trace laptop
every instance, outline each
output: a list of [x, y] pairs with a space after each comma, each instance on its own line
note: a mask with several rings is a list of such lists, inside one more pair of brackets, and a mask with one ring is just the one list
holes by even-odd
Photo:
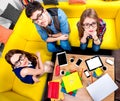
[[106, 98], [106, 97], [112, 93], [116, 90], [118, 89], [118, 87], [109, 75], [110, 74], [105, 73], [107, 74], [105, 74], [97, 80], [91, 84], [87, 87], [86, 88], [88, 92], [93, 99], [95, 101], [101, 101]]

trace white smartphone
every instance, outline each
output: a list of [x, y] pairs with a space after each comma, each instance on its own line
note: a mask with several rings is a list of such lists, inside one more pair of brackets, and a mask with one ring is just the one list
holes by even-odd
[[84, 70], [84, 73], [87, 78], [91, 76], [90, 75], [88, 71], [89, 70]]
[[80, 64], [81, 64], [82, 60], [83, 59], [79, 58], [76, 63], [77, 68]]
[[67, 65], [68, 64], [66, 54], [65, 50], [64, 52], [57, 53], [58, 61], [58, 63], [60, 67], [63, 66]]

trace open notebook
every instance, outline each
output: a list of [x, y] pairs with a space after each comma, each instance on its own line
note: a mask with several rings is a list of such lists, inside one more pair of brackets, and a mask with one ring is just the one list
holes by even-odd
[[93, 83], [87, 87], [86, 88], [89, 94], [90, 94], [94, 101], [101, 101], [106, 97], [116, 90], [117, 88], [118, 90], [118, 87], [112, 79], [108, 74], [106, 74], [104, 75]]

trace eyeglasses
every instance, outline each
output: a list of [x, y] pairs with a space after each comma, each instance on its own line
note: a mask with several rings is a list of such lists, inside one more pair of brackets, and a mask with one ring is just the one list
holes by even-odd
[[42, 20], [43, 18], [43, 16], [44, 10], [41, 10], [43, 11], [39, 14], [37, 14], [37, 18], [32, 20], [32, 22], [37, 23], [38, 20]]
[[20, 66], [24, 60], [25, 58], [25, 54], [21, 54], [19, 57], [19, 58], [15, 63], [14, 65], [16, 66]]
[[90, 23], [92, 24], [87, 23], [83, 24], [83, 27], [86, 28], [90, 28], [91, 25], [94, 29], [97, 25], [97, 23], [95, 22]]

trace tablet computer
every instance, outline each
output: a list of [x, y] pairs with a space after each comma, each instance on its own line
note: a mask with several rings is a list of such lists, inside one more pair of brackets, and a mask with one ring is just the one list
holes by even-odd
[[58, 63], [60, 67], [63, 66], [67, 65], [68, 64], [67, 61], [66, 52], [64, 51], [65, 52], [61, 52], [57, 53], [58, 61]]
[[89, 59], [85, 60], [85, 62], [87, 66], [89, 71], [91, 71], [99, 67], [102, 67], [103, 65], [103, 64], [100, 57], [99, 56], [95, 56]]

